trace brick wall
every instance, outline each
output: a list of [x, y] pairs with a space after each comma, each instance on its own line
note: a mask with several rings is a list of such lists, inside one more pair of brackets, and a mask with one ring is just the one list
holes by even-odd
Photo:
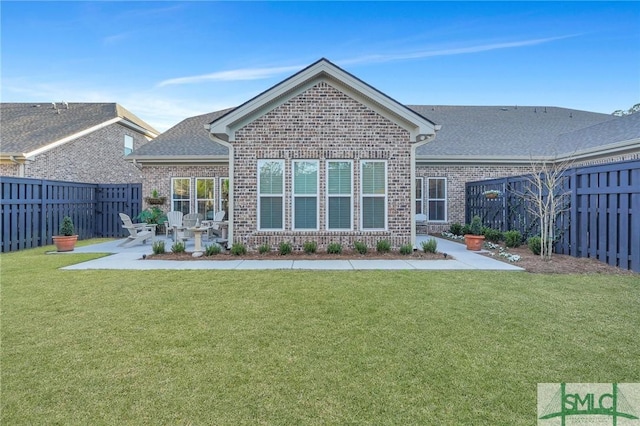
[[7, 176], [18, 177], [19, 175], [19, 168], [18, 164], [0, 163], [0, 176]]
[[134, 150], [149, 142], [146, 138], [137, 132], [118, 124], [113, 124], [38, 155], [33, 162], [28, 162], [25, 166], [25, 177], [91, 183], [142, 183], [142, 172], [134, 165], [124, 160], [124, 135], [130, 135], [134, 141]]
[[[505, 177], [522, 175], [530, 173], [531, 169], [529, 165], [437, 165], [427, 165], [418, 163], [416, 169], [416, 177], [424, 177], [424, 189], [423, 187], [425, 214], [427, 207], [427, 177], [442, 177], [447, 178], [447, 221], [443, 223], [429, 223], [417, 226], [417, 233], [420, 234], [447, 231], [452, 223], [465, 223], [465, 184], [468, 182]], [[627, 154], [588, 160], [578, 161], [572, 166], [576, 167], [636, 159], [640, 156], [637, 152]]]
[[[195, 212], [195, 177], [215, 178], [214, 193], [216, 208], [220, 197], [219, 177], [228, 177], [229, 169], [227, 164], [219, 165], [196, 165], [146, 166], [143, 168], [144, 176], [142, 183], [143, 196], [146, 197], [150, 196], [153, 190], [157, 190], [159, 195], [167, 198], [166, 204], [158, 206], [165, 212], [171, 211], [171, 178], [190, 178], [192, 187], [191, 194], [191, 202], [192, 212]], [[150, 206], [145, 202], [143, 207], [146, 208]]]
[[[234, 240], [245, 243], [252, 250], [264, 242], [274, 247], [281, 241], [288, 241], [297, 247], [310, 240], [315, 240], [321, 249], [331, 242], [339, 242], [346, 248], [351, 248], [355, 240], [362, 240], [371, 248], [381, 239], [388, 239], [395, 248], [410, 242], [411, 219], [410, 206], [410, 136], [408, 132], [326, 83], [321, 82], [237, 131], [234, 143]], [[257, 163], [259, 159], [285, 159], [285, 207], [283, 231], [257, 231]], [[360, 231], [360, 162], [367, 159], [386, 160], [388, 173], [388, 229], [384, 231]], [[326, 230], [326, 163], [328, 159], [353, 160], [354, 208], [353, 231], [339, 232]], [[292, 189], [291, 168], [293, 159], [310, 159], [319, 160], [319, 232], [292, 231]]]

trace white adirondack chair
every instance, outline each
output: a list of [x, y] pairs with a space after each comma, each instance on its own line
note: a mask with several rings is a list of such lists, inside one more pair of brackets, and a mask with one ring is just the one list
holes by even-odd
[[[183, 213], [179, 211], [171, 211], [167, 213], [167, 222], [165, 222], [165, 229], [166, 233], [165, 237], [169, 237], [169, 232], [173, 232], [184, 231], [185, 227], [183, 225]], [[177, 235], [174, 235], [174, 240], [178, 241], [177, 240]]]
[[123, 213], [119, 213], [120, 217], [123, 223], [123, 228], [127, 229], [130, 235], [118, 246], [130, 247], [137, 244], [143, 243], [150, 239], [155, 242], [155, 231], [156, 225], [143, 223], [134, 224], [129, 216]]
[[221, 237], [221, 233], [220, 224], [222, 223], [226, 213], [222, 210], [215, 213], [214, 218], [212, 224], [210, 228], [209, 237], [212, 233], [213, 234], [218, 237]]

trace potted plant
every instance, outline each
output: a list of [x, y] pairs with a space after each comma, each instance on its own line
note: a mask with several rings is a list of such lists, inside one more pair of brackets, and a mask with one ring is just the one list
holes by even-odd
[[469, 227], [470, 233], [464, 236], [466, 246], [468, 250], [477, 251], [481, 249], [484, 242], [485, 236], [483, 235], [482, 224], [481, 220], [479, 216], [474, 216]]
[[162, 228], [167, 218], [165, 214], [159, 207], [154, 206], [142, 211], [136, 218], [136, 220], [150, 224], [156, 224], [159, 229], [159, 232], [162, 232]]
[[65, 216], [62, 221], [59, 228], [59, 235], [53, 236], [53, 240], [58, 252], [62, 252], [73, 251], [75, 246], [76, 241], [78, 236], [74, 234], [74, 225], [72, 220], [70, 216]]
[[150, 197], [145, 197], [145, 201], [150, 205], [161, 205], [165, 203], [166, 199], [166, 197], [160, 196], [159, 195], [158, 191], [154, 189]]
[[501, 195], [501, 192], [498, 190], [487, 190], [483, 192], [483, 195], [488, 199], [495, 199]]

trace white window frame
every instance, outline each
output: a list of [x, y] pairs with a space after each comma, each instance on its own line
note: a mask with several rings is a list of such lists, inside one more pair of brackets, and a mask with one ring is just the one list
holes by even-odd
[[[285, 202], [286, 171], [285, 165], [285, 161], [280, 159], [259, 159], [257, 162], [257, 217], [256, 215], [257, 229], [260, 231], [280, 231], [284, 230], [286, 221]], [[264, 196], [281, 197], [282, 201], [282, 228], [262, 228], [260, 219], [261, 215], [261, 200], [262, 196], [260, 189], [261, 185], [260, 184], [261, 176], [260, 171], [261, 165], [268, 162], [276, 162], [281, 164], [283, 173], [283, 177], [282, 192], [279, 194], [266, 194]]]
[[[416, 209], [415, 213], [416, 215], [420, 214], [424, 214], [425, 210], [424, 203], [425, 198], [424, 195], [424, 178], [422, 177], [416, 177], [416, 195], [415, 193]], [[419, 201], [420, 209], [417, 208], [417, 205]], [[420, 198], [418, 198], [418, 190], [419, 188]]]
[[[218, 199], [218, 210], [216, 211], [220, 211], [224, 210], [223, 200], [222, 196], [223, 192], [222, 191], [223, 185], [225, 180], [229, 181], [229, 185], [230, 183], [228, 175], [227, 177], [220, 177], [218, 180], [219, 185], [218, 188], [218, 192], [219, 196]], [[230, 189], [229, 187], [229, 193], [227, 194], [230, 198]]]
[[[174, 202], [182, 202], [187, 201], [189, 206], [189, 214], [192, 210], [192, 196], [193, 194], [192, 181], [191, 177], [171, 177], [171, 210], [175, 210]], [[174, 196], [174, 180], [187, 180], [189, 183], [189, 195], [188, 199], [176, 199]]]
[[[194, 213], [201, 213], [204, 219], [207, 220], [206, 211], [202, 212], [198, 211], [199, 207], [199, 201], [211, 201], [212, 207], [215, 216], [216, 209], [215, 211], [215, 197], [216, 193], [215, 186], [215, 177], [196, 177], [194, 184], [194, 197], [195, 201], [194, 206]], [[212, 198], [198, 198], [198, 181], [205, 180], [211, 181], [212, 185]]]
[[[354, 206], [354, 164], [353, 160], [326, 160], [326, 202], [325, 206], [326, 218], [326, 229], [332, 231], [349, 231], [353, 230]], [[351, 182], [349, 194], [329, 194], [329, 169], [330, 163], [348, 163], [350, 167], [350, 180]], [[329, 203], [330, 198], [346, 198], [349, 197], [350, 211], [350, 219], [348, 228], [330, 228]]]
[[[386, 231], [388, 228], [388, 164], [386, 160], [361, 160], [360, 165], [360, 229], [364, 231]], [[385, 190], [384, 194], [364, 194], [364, 168], [367, 163], [380, 163], [384, 164], [385, 180], [384, 185]], [[384, 198], [384, 228], [365, 228], [364, 224], [363, 203], [365, 198]]]
[[[448, 186], [447, 178], [443, 177], [428, 177], [427, 180], [426, 195], [427, 221], [435, 223], [442, 223], [447, 222], [448, 212], [447, 200]], [[433, 220], [431, 219], [430, 202], [432, 201], [442, 201], [444, 205], [444, 219]], [[431, 180], [440, 180], [444, 182], [444, 196], [441, 198], [431, 198], [430, 195], [430, 184], [429, 184]]]
[[132, 136], [128, 135], [124, 135], [124, 156], [128, 155], [133, 152], [134, 148], [134, 141]]
[[[311, 160], [297, 159], [291, 161], [291, 181], [292, 185], [291, 190], [293, 200], [292, 201], [291, 224], [292, 230], [303, 231], [315, 231], [319, 230], [319, 212], [320, 208], [319, 197], [320, 171], [320, 167], [319, 160]], [[316, 177], [316, 183], [315, 194], [296, 194], [295, 189], [295, 168], [297, 163], [311, 163], [315, 164], [317, 176]], [[297, 198], [310, 198], [315, 196], [316, 202], [316, 226], [313, 228], [306, 228], [296, 227], [295, 221], [296, 215], [296, 202]]]

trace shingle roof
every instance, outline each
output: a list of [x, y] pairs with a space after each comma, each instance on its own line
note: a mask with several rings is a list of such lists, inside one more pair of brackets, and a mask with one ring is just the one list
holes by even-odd
[[571, 147], [575, 146], [586, 150], [598, 147], [627, 142], [634, 142], [639, 150], [640, 148], [640, 112], [626, 116], [613, 118], [602, 123], [587, 127], [571, 132], [559, 135], [556, 142], [558, 146], [562, 146]]
[[[556, 107], [525, 107], [408, 105], [411, 109], [443, 127], [436, 134], [435, 140], [417, 149], [418, 159], [461, 158], [481, 158], [528, 159], [532, 156], [552, 156], [572, 153], [617, 142], [630, 135], [638, 137], [637, 120], [633, 119], [621, 129], [619, 119], [611, 115]], [[134, 152], [132, 158], [157, 157], [220, 156], [228, 155], [227, 148], [210, 140], [205, 125], [227, 113], [232, 109], [228, 109], [186, 119]], [[640, 114], [635, 115], [640, 121]]]
[[209, 137], [209, 131], [205, 129], [204, 125], [207, 124], [230, 111], [230, 109], [219, 111], [201, 115], [185, 119], [162, 134], [150, 143], [144, 145], [129, 156], [135, 158], [142, 156], [166, 156], [170, 157], [189, 156], [224, 156], [228, 155], [228, 148], [218, 143], [213, 142]]
[[9, 153], [27, 153], [118, 117], [122, 118], [156, 135], [160, 133], [142, 120], [121, 106], [115, 103], [57, 103], [55, 110], [52, 103], [0, 103], [1, 151]]
[[555, 140], [560, 134], [570, 132], [604, 122], [612, 120], [612, 115], [554, 107], [492, 106], [458, 106], [410, 105], [408, 106], [443, 126], [436, 134], [435, 140], [418, 148], [417, 152], [418, 158], [461, 157], [474, 157], [485, 158], [498, 157], [511, 158], [559, 155], [574, 152], [578, 147], [567, 144], [558, 145]]

